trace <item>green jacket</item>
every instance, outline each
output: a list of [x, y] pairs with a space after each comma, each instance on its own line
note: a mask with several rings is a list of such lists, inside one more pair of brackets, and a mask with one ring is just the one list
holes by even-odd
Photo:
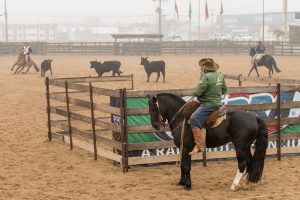
[[227, 92], [227, 86], [225, 82], [224, 77], [221, 73], [215, 71], [211, 72], [208, 72], [204, 74], [200, 77], [200, 82], [195, 89], [192, 96], [196, 96], [200, 104], [210, 105], [215, 106], [220, 105], [222, 104], [221, 100], [221, 96]]

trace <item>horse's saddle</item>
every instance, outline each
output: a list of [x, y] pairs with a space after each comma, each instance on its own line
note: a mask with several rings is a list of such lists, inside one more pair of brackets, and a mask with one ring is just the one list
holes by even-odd
[[261, 54], [257, 54], [256, 59], [255, 57], [255, 62], [259, 62], [265, 54], [263, 53]]
[[[205, 123], [205, 128], [214, 128], [220, 125], [222, 121], [224, 121], [226, 118], [226, 110], [225, 106], [221, 106], [219, 109], [211, 113], [208, 117]], [[189, 119], [192, 114], [200, 105], [200, 103], [196, 101], [191, 101], [186, 104], [182, 111], [182, 113], [184, 117]], [[188, 122], [189, 124], [189, 121]]]
[[225, 106], [221, 106], [219, 109], [211, 113], [208, 117], [206, 121], [204, 126], [206, 127], [204, 128], [214, 128], [219, 126], [222, 122], [223, 121], [226, 119], [226, 108]]

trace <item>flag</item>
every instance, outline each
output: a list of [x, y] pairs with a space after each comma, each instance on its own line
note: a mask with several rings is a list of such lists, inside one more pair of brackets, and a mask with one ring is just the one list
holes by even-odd
[[177, 17], [178, 20], [179, 18], [179, 14], [177, 4], [175, 0], [175, 10]]
[[205, 11], [205, 19], [206, 21], [209, 17], [208, 8], [207, 2], [206, 0]]
[[223, 14], [223, 5], [222, 0], [221, 1], [221, 5], [220, 12], [220, 16], [224, 15]]
[[191, 22], [192, 9], [191, 11], [191, 0], [189, 3], [189, 18]]

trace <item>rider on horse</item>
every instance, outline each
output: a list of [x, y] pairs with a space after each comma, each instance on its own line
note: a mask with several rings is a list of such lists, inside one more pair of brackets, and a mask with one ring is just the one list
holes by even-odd
[[23, 51], [24, 57], [25, 55], [25, 59], [26, 65], [28, 63], [30, 54], [31, 54], [32, 50], [32, 49], [29, 45], [28, 43], [24, 43]]
[[204, 126], [205, 122], [207, 118], [212, 112], [217, 110], [222, 104], [221, 100], [223, 94], [227, 93], [227, 86], [223, 75], [217, 71], [219, 68], [219, 64], [215, 63], [213, 59], [209, 58], [205, 58], [200, 60], [198, 64], [201, 68], [202, 74], [200, 78], [200, 82], [197, 86], [193, 93], [193, 96], [196, 96], [200, 104], [199, 108], [191, 115], [190, 120], [192, 130], [194, 138], [196, 144], [194, 148], [190, 153], [191, 154], [197, 153], [203, 150], [206, 144], [206, 130]]
[[257, 46], [255, 48], [256, 53], [253, 57], [252, 62], [252, 66], [253, 66], [255, 62], [260, 60], [264, 54], [266, 49], [265, 48], [265, 47], [262, 43], [262, 41], [257, 41]]

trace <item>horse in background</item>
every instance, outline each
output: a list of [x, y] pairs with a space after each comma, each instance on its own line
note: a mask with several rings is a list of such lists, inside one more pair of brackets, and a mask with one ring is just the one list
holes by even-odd
[[[259, 61], [255, 61], [255, 63], [253, 64], [251, 69], [248, 75], [249, 77], [254, 68], [256, 72], [258, 77], [259, 77], [259, 74], [257, 68], [259, 66], [264, 66], [269, 69], [269, 76], [270, 78], [272, 73], [273, 75], [273, 67], [277, 73], [281, 72], [277, 66], [275, 59], [270, 55], [266, 54], [267, 55], [263, 55]], [[253, 59], [253, 57], [256, 53], [255, 48], [251, 46], [249, 54]]]
[[157, 83], [161, 72], [163, 76], [163, 83], [165, 83], [165, 62], [163, 61], [151, 61], [151, 63], [148, 59], [148, 57], [144, 58], [145, 57], [141, 57], [141, 61], [140, 65], [143, 65], [145, 70], [147, 74], [147, 82], [149, 82], [149, 79], [152, 73], [155, 72], [157, 73], [157, 77], [156, 81]]
[[[268, 143], [268, 134], [266, 125], [263, 120], [251, 113], [243, 111], [231, 111], [226, 113], [226, 119], [218, 126], [214, 128], [207, 128], [206, 135], [206, 148], [213, 148], [218, 147], [232, 141], [235, 148], [237, 161], [238, 161], [238, 170], [231, 186], [231, 190], [237, 190], [240, 185], [240, 181], [243, 176], [248, 181], [255, 183], [260, 181], [263, 173], [266, 150]], [[155, 96], [149, 96], [149, 115], [150, 113], [152, 127], [158, 131], [160, 130], [161, 126], [165, 126], [167, 119], [176, 146], [181, 149], [181, 177], [178, 185], [182, 186], [186, 189], [190, 189], [192, 184], [191, 179], [191, 155], [189, 155], [195, 144], [190, 124], [183, 124], [184, 117], [181, 113], [177, 113], [186, 103], [183, 99], [173, 94], [167, 93], [162, 93]], [[254, 155], [251, 154], [251, 146], [254, 141]], [[184, 134], [182, 139], [181, 137], [181, 130], [184, 129]]]
[[34, 62], [29, 55], [28, 59], [28, 63], [26, 63], [24, 53], [23, 55], [23, 51], [20, 51], [19, 55], [18, 56], [17, 60], [13, 65], [11, 69], [12, 72], [15, 66], [18, 66], [14, 73], [15, 74], [21, 72], [26, 66], [27, 68], [28, 69], [24, 72], [22, 73], [27, 73], [31, 67], [31, 66], [35, 66], [34, 67], [37, 73], [38, 71], [39, 73], [39, 69], [35, 62]]

